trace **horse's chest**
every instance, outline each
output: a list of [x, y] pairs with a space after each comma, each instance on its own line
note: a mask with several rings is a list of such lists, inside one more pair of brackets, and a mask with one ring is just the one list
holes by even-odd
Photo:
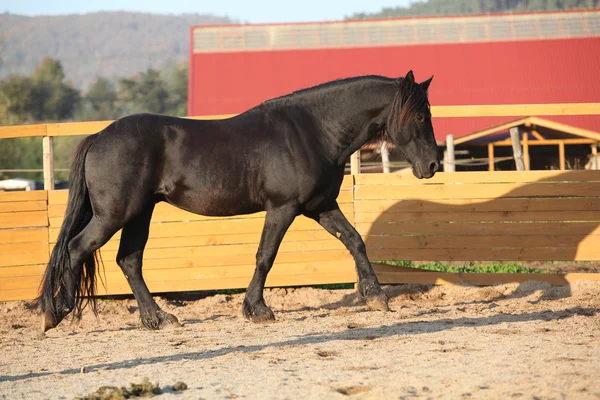
[[338, 179], [321, 179], [315, 183], [304, 199], [303, 204], [305, 209], [309, 211], [318, 210], [334, 202], [339, 194], [341, 183]]

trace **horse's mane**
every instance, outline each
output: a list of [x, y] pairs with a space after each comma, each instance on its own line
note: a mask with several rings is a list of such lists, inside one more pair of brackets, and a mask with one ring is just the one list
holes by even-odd
[[370, 81], [387, 82], [385, 83], [393, 82], [395, 79], [377, 75], [366, 75], [354, 77], [342, 78], [326, 82], [310, 87], [297, 90], [291, 93], [270, 99], [262, 103], [266, 105], [280, 103], [281, 101], [292, 100], [300, 96], [305, 95], [316, 94], [334, 88], [354, 83], [358, 84]]
[[391, 78], [378, 75], [366, 75], [354, 77], [344, 78], [326, 82], [310, 87], [297, 90], [291, 93], [267, 100], [259, 106], [277, 106], [289, 101], [293, 101], [304, 95], [317, 95], [328, 90], [351, 84], [365, 84], [374, 82], [389, 83], [396, 81], [399, 89], [394, 98], [391, 110], [385, 126], [377, 131], [373, 136], [364, 146], [368, 146], [383, 141], [390, 143], [389, 136], [389, 130], [395, 119], [398, 128], [409, 120], [416, 117], [417, 112], [425, 106], [429, 109], [429, 103], [426, 91], [417, 83], [414, 84], [408, 97], [401, 95], [400, 90], [403, 78]]

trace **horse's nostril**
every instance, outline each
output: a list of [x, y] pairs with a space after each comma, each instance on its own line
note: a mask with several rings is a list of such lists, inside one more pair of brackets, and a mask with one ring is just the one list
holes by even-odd
[[429, 170], [431, 173], [435, 173], [439, 168], [439, 163], [436, 161], [429, 163]]

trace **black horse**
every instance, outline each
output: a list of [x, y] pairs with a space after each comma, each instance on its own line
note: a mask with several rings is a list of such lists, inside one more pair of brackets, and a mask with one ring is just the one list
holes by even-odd
[[70, 190], [65, 219], [44, 276], [38, 301], [42, 312], [42, 327], [44, 331], [54, 327], [72, 310], [78, 318], [87, 302], [96, 311], [95, 300], [96, 251], [122, 227], [121, 240], [117, 260], [138, 302], [143, 325], [152, 330], [179, 323], [176, 317], [163, 311], [154, 301], [142, 277], [142, 257], [155, 204], [163, 200], [186, 211], [209, 216], [227, 216], [267, 211], [256, 259], [256, 268], [243, 302], [243, 316], [254, 322], [273, 320], [275, 315], [265, 304], [263, 297], [264, 284], [284, 235], [296, 216], [302, 214], [315, 220], [329, 232], [340, 239], [355, 259], [358, 276], [358, 291], [371, 309], [388, 310], [387, 299], [368, 260], [363, 240], [341, 212], [336, 202], [349, 156], [370, 140], [384, 134], [401, 150], [413, 166], [413, 172], [419, 178], [431, 178], [440, 165], [431, 120], [427, 91], [433, 77], [417, 84], [411, 71], [404, 77], [394, 79], [377, 76], [356, 77], [330, 82], [267, 101], [233, 118], [221, 120], [195, 120], [148, 114], [131, 115], [116, 121], [100, 132], [84, 139], [77, 150], [70, 177]]

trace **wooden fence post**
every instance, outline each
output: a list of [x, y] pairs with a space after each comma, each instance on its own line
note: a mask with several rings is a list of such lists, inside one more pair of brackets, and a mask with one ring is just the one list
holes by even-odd
[[360, 162], [360, 150], [358, 150], [352, 154], [350, 159], [351, 173], [353, 175], [361, 174], [360, 173], [360, 167], [361, 169]]
[[43, 170], [44, 186], [44, 190], [52, 190], [55, 188], [54, 183], [54, 171], [53, 148], [53, 137], [49, 136], [43, 136]]
[[529, 171], [530, 169], [530, 161], [529, 148], [528, 133], [524, 132], [522, 135], [523, 156], [524, 162], [525, 170]]
[[521, 144], [519, 132], [519, 127], [510, 128], [510, 134], [513, 150], [514, 157], [516, 165], [516, 169], [519, 171], [524, 171], [525, 169]]
[[492, 172], [495, 170], [495, 163], [494, 148], [494, 144], [492, 143], [488, 143], [488, 169], [491, 173]]
[[390, 168], [389, 151], [387, 145], [387, 141], [382, 141], [380, 150], [381, 152], [382, 163], [383, 173], [391, 173]]
[[449, 134], [446, 138], [446, 149], [444, 152], [444, 172], [455, 172], [455, 159], [454, 140], [453, 135]]

